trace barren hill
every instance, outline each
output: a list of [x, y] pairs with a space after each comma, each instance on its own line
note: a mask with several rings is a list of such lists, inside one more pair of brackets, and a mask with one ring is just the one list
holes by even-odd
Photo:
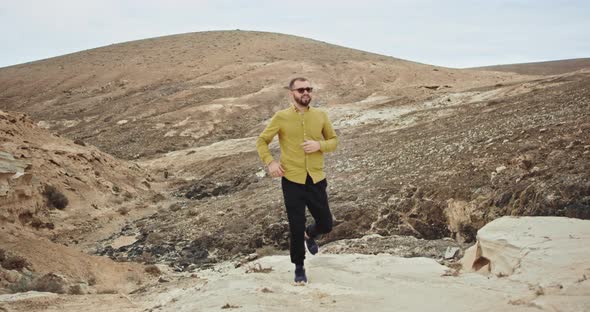
[[150, 157], [154, 154], [254, 135], [258, 132], [267, 118], [286, 102], [284, 87], [289, 79], [298, 76], [310, 76], [319, 92], [315, 102], [326, 107], [366, 100], [367, 105], [376, 102], [404, 102], [427, 98], [440, 91], [455, 91], [478, 86], [492, 85], [514, 79], [517, 75], [448, 69], [425, 65], [337, 46], [305, 38], [272, 33], [237, 31], [221, 31], [177, 35], [130, 42], [85, 51], [41, 61], [0, 69], [0, 108], [26, 112], [41, 124], [70, 138], [88, 142], [115, 156], [126, 158]]
[[590, 58], [582, 58], [578, 59], [572, 59], [551, 61], [514, 64], [498, 65], [481, 67], [471, 68], [477, 70], [485, 70], [516, 73], [526, 75], [555, 75], [567, 73], [585, 69], [590, 69]]

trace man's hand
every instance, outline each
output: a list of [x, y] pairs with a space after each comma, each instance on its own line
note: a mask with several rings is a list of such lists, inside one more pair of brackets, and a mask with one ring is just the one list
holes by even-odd
[[305, 141], [302, 145], [301, 143], [301, 145], [304, 150], [307, 154], [315, 152], [320, 150], [320, 144], [318, 141], [306, 140]]
[[274, 160], [268, 165], [268, 170], [271, 177], [280, 177], [284, 176], [284, 170], [281, 164], [278, 162]]

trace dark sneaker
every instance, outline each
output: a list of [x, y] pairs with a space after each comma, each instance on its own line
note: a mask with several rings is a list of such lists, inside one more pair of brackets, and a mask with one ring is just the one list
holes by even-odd
[[307, 278], [306, 276], [304, 267], [302, 266], [297, 265], [295, 271], [295, 277], [294, 279], [295, 283], [307, 283]]
[[305, 242], [308, 249], [311, 254], [314, 255], [318, 253], [319, 249], [317, 242], [313, 238], [309, 237]]

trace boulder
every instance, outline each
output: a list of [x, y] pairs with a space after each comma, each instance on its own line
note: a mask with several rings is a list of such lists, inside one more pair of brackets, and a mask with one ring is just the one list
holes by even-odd
[[462, 260], [464, 270], [487, 271], [501, 277], [506, 276], [514, 280], [544, 287], [560, 287], [577, 283], [586, 276], [590, 276], [590, 268], [588, 261], [590, 254], [590, 220], [585, 220], [561, 217], [503, 217], [490, 222], [477, 232], [477, 244], [472, 248], [466, 251], [466, 255]]

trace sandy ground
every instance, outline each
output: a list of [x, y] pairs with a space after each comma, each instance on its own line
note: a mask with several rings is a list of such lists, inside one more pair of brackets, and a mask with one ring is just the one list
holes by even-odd
[[[344, 255], [323, 255], [313, 258], [306, 263], [309, 282], [305, 287], [292, 284], [293, 270], [287, 255], [267, 257], [245, 267], [235, 268], [229, 263], [221, 264], [210, 270], [198, 272], [198, 278], [175, 277], [172, 282], [159, 285], [140, 295], [130, 296], [105, 295], [58, 297], [53, 295], [15, 302], [5, 302], [4, 307], [11, 311], [69, 311], [92, 307], [92, 311], [144, 311], [149, 308], [155, 311], [218, 311], [225, 306], [237, 311], [479, 311], [539, 311], [535, 304], [519, 302], [535, 296], [535, 289], [530, 289], [528, 285], [502, 278], [471, 273], [456, 277], [446, 273], [448, 268], [429, 258], [401, 258], [384, 254], [375, 256], [348, 254]], [[258, 266], [264, 269], [272, 268], [271, 273], [246, 273], [249, 267]], [[590, 303], [587, 297], [582, 297], [581, 306], [588, 308]], [[565, 309], [561, 311], [583, 311], [574, 309]], [[555, 300], [566, 300], [560, 296], [556, 296]], [[108, 302], [109, 308], [103, 307]], [[542, 298], [554, 302], [550, 298]]]
[[[90, 308], [94, 311], [217, 311], [221, 309], [230, 309], [240, 311], [507, 311], [588, 311], [590, 307], [590, 268], [584, 264], [590, 252], [586, 247], [590, 238], [587, 220], [551, 217], [503, 217], [488, 224], [479, 232], [476, 258], [465, 255], [462, 270], [442, 265], [433, 259], [420, 257], [404, 258], [385, 253], [374, 255], [350, 254], [328, 254], [321, 252], [315, 256], [307, 255], [306, 266], [309, 283], [302, 285], [292, 283], [294, 272], [288, 256], [278, 255], [265, 257], [239, 266], [230, 261], [220, 263], [211, 268], [188, 273], [173, 273], [162, 266], [164, 273], [160, 280], [147, 283], [126, 295], [113, 294], [69, 296], [31, 292], [22, 294], [0, 296], [0, 311], [77, 311]], [[471, 270], [482, 256], [489, 264], [475, 272]]]

